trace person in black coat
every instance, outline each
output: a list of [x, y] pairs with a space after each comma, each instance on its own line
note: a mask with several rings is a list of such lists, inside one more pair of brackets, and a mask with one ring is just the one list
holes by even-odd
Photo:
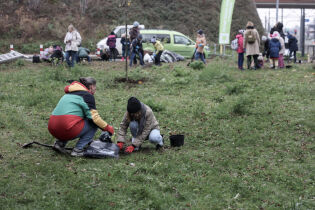
[[269, 45], [270, 39], [266, 36], [262, 36], [262, 40], [264, 44], [264, 47], [263, 56], [266, 56], [267, 62], [271, 61], [269, 60], [270, 56]]
[[288, 42], [289, 46], [289, 50], [290, 52], [289, 57], [289, 61], [292, 55], [293, 52], [294, 58], [294, 63], [296, 63], [296, 51], [298, 51], [298, 41], [295, 36], [296, 35], [288, 34], [289, 44]]
[[140, 33], [137, 38], [132, 41], [131, 46], [131, 52], [130, 63], [130, 67], [132, 67], [132, 64], [134, 60], [137, 56], [138, 55], [140, 61], [140, 65], [144, 66], [143, 58], [143, 54], [142, 56], [143, 51], [142, 40], [142, 36]]

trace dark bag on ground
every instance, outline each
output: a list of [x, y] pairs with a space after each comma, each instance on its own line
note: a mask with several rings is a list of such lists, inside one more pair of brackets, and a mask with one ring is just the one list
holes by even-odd
[[106, 157], [118, 158], [119, 156], [119, 148], [116, 144], [107, 142], [103, 142], [98, 140], [97, 141], [93, 141], [89, 146], [84, 152], [84, 156], [86, 157], [97, 158], [108, 158]]
[[120, 149], [116, 144], [112, 143], [111, 139], [111, 135], [106, 131], [104, 132], [102, 132], [101, 135], [97, 141], [93, 141], [84, 152], [84, 156], [86, 157], [95, 158], [105, 158], [110, 157], [115, 158], [119, 158], [119, 151]]
[[40, 62], [40, 57], [37, 55], [33, 55], [32, 62], [35, 63], [40, 63], [41, 61]]

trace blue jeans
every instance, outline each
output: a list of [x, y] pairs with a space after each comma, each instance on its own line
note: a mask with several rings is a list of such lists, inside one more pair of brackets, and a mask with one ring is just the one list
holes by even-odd
[[90, 56], [84, 57], [75, 56], [77, 57], [76, 60], [77, 63], [80, 63], [81, 59], [83, 60], [85, 57], [90, 64], [91, 61], [91, 57]]
[[127, 48], [127, 54], [125, 48], [123, 45], [122, 50], [122, 57], [126, 58], [125, 59], [130, 56], [130, 49]]
[[[152, 129], [148, 137], [149, 141], [154, 144], [158, 144], [162, 146], [163, 146], [163, 139], [160, 133], [160, 130], [156, 129]], [[139, 123], [136, 121], [131, 121], [129, 125], [130, 130], [133, 137], [134, 138], [136, 138], [138, 131], [139, 127]]]
[[[79, 135], [73, 139], [80, 138], [77, 143], [75, 147], [78, 149], [82, 150], [89, 142], [93, 141], [93, 139], [97, 130], [98, 127], [90, 120], [86, 119], [84, 121], [84, 127], [81, 131]], [[65, 147], [68, 142], [69, 141], [63, 141], [57, 140], [57, 142], [60, 146]]]
[[[77, 56], [77, 51], [66, 51], [66, 61], [69, 67], [74, 67], [74, 62], [78, 59], [76, 58]], [[71, 60], [70, 62], [70, 58], [71, 56]]]
[[238, 53], [238, 67], [239, 69], [243, 69], [244, 55], [244, 53]]
[[130, 66], [131, 68], [134, 59], [136, 55], [138, 55], [140, 59], [140, 65], [144, 65], [142, 54], [143, 53], [139, 52], [132, 51], [130, 61]]
[[195, 60], [198, 60], [200, 58], [205, 65], [206, 63], [203, 53], [197, 52], [195, 54]]

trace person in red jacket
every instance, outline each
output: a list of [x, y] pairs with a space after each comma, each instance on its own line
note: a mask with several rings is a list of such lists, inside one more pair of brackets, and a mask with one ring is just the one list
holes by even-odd
[[244, 58], [244, 50], [243, 46], [244, 36], [244, 30], [239, 30], [239, 32], [236, 36], [236, 37], [238, 40], [238, 46], [237, 50], [238, 54], [238, 67], [240, 70], [244, 70], [243, 66]]
[[61, 98], [51, 115], [48, 124], [48, 129], [52, 136], [53, 136], [57, 139], [53, 147], [53, 149], [62, 153], [66, 153], [65, 147], [68, 141], [79, 138], [79, 140], [71, 153], [72, 156], [83, 156], [84, 147], [93, 140], [93, 139], [98, 127], [104, 131], [108, 131], [111, 135], [114, 134], [114, 128], [104, 121], [100, 116], [96, 108], [94, 94], [96, 90], [96, 79], [89, 77], [82, 77], [77, 81], [73, 81], [70, 85], [66, 86], [64, 90], [66, 94]]

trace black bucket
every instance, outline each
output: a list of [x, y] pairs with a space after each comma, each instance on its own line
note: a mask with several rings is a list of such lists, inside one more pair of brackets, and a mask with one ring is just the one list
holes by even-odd
[[179, 147], [183, 145], [184, 145], [184, 135], [172, 135], [168, 138], [170, 138], [170, 143], [172, 147]]

